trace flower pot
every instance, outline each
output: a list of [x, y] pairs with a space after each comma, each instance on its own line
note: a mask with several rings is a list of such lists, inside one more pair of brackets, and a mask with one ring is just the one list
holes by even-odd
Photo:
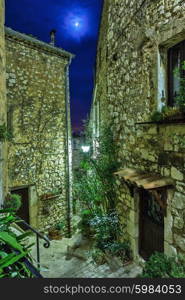
[[62, 239], [62, 236], [61, 231], [57, 230], [52, 230], [50, 231], [49, 231], [48, 235], [51, 240], [58, 240]]

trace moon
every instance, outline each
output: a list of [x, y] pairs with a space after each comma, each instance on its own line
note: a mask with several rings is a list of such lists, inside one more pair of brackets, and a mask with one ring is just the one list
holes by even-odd
[[77, 8], [66, 14], [66, 15], [63, 21], [62, 19], [63, 27], [63, 28], [69, 36], [73, 39], [77, 41], [80, 41], [88, 32], [90, 30], [89, 25], [89, 17], [88, 19], [89, 14], [88, 11], [78, 8]]
[[80, 25], [80, 23], [79, 22], [75, 22], [75, 26], [77, 29]]

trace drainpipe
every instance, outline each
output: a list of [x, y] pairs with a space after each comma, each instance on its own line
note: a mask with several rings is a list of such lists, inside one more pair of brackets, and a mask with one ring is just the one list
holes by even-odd
[[66, 115], [66, 162], [66, 188], [67, 208], [67, 221], [68, 237], [71, 237], [71, 223], [72, 203], [72, 191], [71, 187], [72, 181], [71, 183], [72, 177], [71, 160], [70, 156], [72, 155], [71, 150], [70, 134], [71, 130], [70, 115], [70, 103], [69, 98], [70, 100], [69, 87], [69, 66], [71, 63], [71, 57], [66, 67], [66, 91], [65, 95]]

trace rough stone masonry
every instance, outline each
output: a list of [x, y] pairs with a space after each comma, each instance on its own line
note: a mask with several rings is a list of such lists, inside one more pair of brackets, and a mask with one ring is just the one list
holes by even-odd
[[[4, 1], [2, 0], [0, 2], [0, 126], [7, 123], [6, 122], [6, 86], [5, 77], [6, 73], [5, 66], [5, 48], [4, 27]], [[3, 201], [4, 195], [7, 189], [6, 170], [6, 142], [0, 140], [0, 205], [2, 205]]]
[[59, 222], [63, 222], [67, 228], [68, 205], [69, 207], [68, 190], [67, 186], [69, 173], [69, 153], [68, 149], [70, 137], [69, 114], [68, 68], [72, 58], [71, 54], [61, 49], [40, 41], [30, 36], [6, 28], [6, 59], [7, 81], [8, 115], [8, 128], [13, 133], [13, 138], [8, 147], [8, 161], [9, 183], [11, 190], [24, 188], [28, 188], [29, 216], [31, 225], [35, 226], [45, 232], [55, 224]]
[[[175, 183], [173, 189], [167, 189], [167, 214], [164, 218], [164, 252], [170, 255], [180, 253], [185, 253], [185, 174], [184, 170], [185, 164], [185, 124], [181, 123], [155, 124], [146, 124], [150, 121], [151, 113], [156, 110], [160, 110], [164, 102], [167, 104], [168, 95], [167, 90], [167, 50], [185, 39], [185, 2], [180, 0], [106, 0], [104, 4], [98, 47], [96, 79], [96, 91], [93, 106], [95, 111], [100, 106], [100, 119], [95, 121], [100, 123], [100, 129], [103, 124], [109, 124], [114, 136], [117, 153], [117, 158], [123, 168], [135, 168], [150, 174], [155, 173], [172, 178]], [[117, 201], [117, 207], [123, 227], [123, 239], [129, 240], [135, 260], [139, 257], [139, 209], [137, 199], [137, 193], [132, 194], [123, 180], [118, 177], [116, 181]]]

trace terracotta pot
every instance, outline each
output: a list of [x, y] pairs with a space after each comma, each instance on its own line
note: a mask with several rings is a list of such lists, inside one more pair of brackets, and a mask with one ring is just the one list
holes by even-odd
[[51, 230], [53, 231], [49, 231], [48, 236], [49, 234], [49, 238], [54, 240], [58, 240], [62, 239], [62, 236], [60, 231], [56, 230]]
[[51, 194], [46, 194], [46, 197], [47, 199], [53, 197], [55, 195]]

